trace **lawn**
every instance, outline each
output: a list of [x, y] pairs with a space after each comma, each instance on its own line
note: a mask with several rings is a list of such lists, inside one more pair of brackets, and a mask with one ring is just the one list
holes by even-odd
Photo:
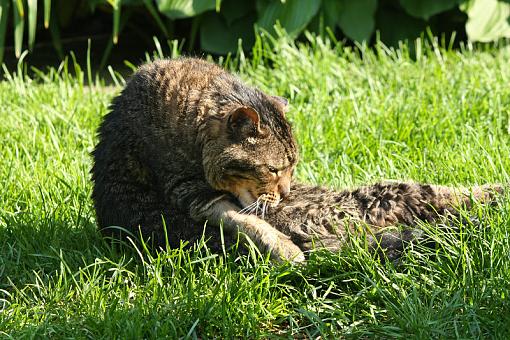
[[[366, 252], [362, 236], [337, 254], [318, 252], [304, 265], [274, 264], [263, 258], [234, 255], [212, 255], [202, 246], [196, 251], [173, 249], [152, 256], [143, 250], [117, 251], [97, 233], [91, 199], [90, 154], [96, 140], [95, 131], [120, 85], [84, 85], [87, 72], [77, 71], [70, 62], [67, 69], [40, 72], [30, 78], [12, 72], [0, 85], [0, 336], [16, 338], [63, 337], [93, 338], [232, 337], [369, 337], [472, 338], [485, 337], [508, 338], [510, 334], [510, 195], [500, 198], [494, 207], [476, 206], [472, 214], [479, 222], [460, 225], [458, 232], [446, 232], [428, 224], [423, 226], [437, 244], [434, 248], [410, 247], [399, 263], [383, 263]], [[455, 185], [472, 185], [493, 182], [510, 182], [510, 48], [450, 51], [433, 44], [418, 44], [413, 59], [405, 46], [393, 51], [382, 46], [354, 51], [323, 39], [310, 37], [308, 44], [296, 45], [283, 38], [271, 48], [259, 40], [251, 57], [238, 56], [226, 64], [248, 82], [270, 93], [287, 97], [292, 105], [288, 115], [300, 145], [301, 159], [296, 175], [302, 181], [343, 188], [392, 179]]]

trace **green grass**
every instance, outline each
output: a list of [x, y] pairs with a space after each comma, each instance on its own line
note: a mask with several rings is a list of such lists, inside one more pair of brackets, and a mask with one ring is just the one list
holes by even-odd
[[[84, 86], [82, 72], [76, 78], [65, 70], [45, 72], [32, 79], [17, 74], [0, 83], [0, 336], [13, 338], [68, 337], [88, 338], [229, 337], [369, 337], [469, 338], [510, 336], [510, 201], [507, 196], [500, 199], [495, 207], [476, 206], [473, 213], [481, 223], [462, 225], [458, 233], [445, 233], [432, 226], [423, 226], [438, 243], [435, 249], [411, 248], [398, 264], [382, 264], [365, 251], [362, 238], [338, 254], [318, 253], [303, 266], [277, 265], [256, 257], [214, 256], [205, 251], [171, 250], [154, 255], [115, 251], [96, 231], [89, 173], [96, 129], [118, 87]], [[338, 187], [351, 187], [384, 179], [402, 179], [444, 184], [463, 185], [509, 181], [510, 157], [510, 49], [448, 51], [429, 45], [421, 47], [414, 61], [404, 48], [396, 51], [363, 49], [356, 51], [313, 37], [308, 45], [297, 46], [282, 38], [272, 50], [259, 43], [251, 60], [241, 56], [228, 65], [238, 70], [242, 78], [270, 93], [286, 96], [293, 106], [288, 114], [301, 147], [301, 162], [296, 175], [300, 180]]]

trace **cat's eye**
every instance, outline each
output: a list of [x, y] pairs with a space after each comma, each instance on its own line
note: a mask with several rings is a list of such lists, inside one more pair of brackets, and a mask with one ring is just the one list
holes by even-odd
[[272, 166], [268, 166], [268, 169], [271, 173], [278, 174], [279, 170]]

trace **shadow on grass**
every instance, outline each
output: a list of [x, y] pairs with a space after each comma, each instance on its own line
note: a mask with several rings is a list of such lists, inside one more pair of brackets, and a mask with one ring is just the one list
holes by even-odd
[[[65, 270], [70, 274], [77, 273], [80, 269], [93, 263], [98, 259], [108, 259], [115, 262], [123, 258], [132, 258], [138, 261], [148, 250], [152, 255], [156, 255], [158, 251], [169, 249], [188, 249], [207, 240], [207, 252], [221, 254], [226, 249], [236, 248], [238, 238], [226, 233], [222, 236], [218, 228], [189, 223], [174, 229], [169, 224], [167, 236], [159, 235], [159, 240], [155, 246], [150, 238], [144, 246], [138, 241], [138, 237], [131, 237], [134, 241], [115, 239], [100, 232], [91, 213], [77, 220], [64, 216], [59, 215], [59, 208], [49, 217], [41, 218], [35, 214], [28, 212], [2, 217], [2, 223], [5, 227], [0, 228], [0, 289], [8, 289], [14, 286], [20, 287], [28, 283], [34, 283], [38, 276], [49, 280], [65, 266]], [[239, 253], [247, 254], [245, 250], [239, 249]], [[112, 230], [120, 229], [112, 226]]]
[[35, 273], [41, 275], [53, 273], [60, 269], [63, 257], [70, 270], [74, 270], [89, 262], [93, 262], [96, 257], [101, 257], [106, 254], [111, 255], [111, 250], [98, 232], [94, 221], [92, 217], [81, 218], [77, 224], [67, 218], [56, 215], [46, 218], [42, 218], [27, 212], [11, 216], [4, 216], [3, 221], [5, 227], [0, 228], [0, 283], [0, 289], [16, 285], [22, 285], [27, 282], [33, 282]]

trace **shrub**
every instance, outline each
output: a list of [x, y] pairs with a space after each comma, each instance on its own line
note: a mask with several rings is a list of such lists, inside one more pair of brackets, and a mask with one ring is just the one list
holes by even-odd
[[[353, 42], [372, 42], [377, 36], [386, 44], [392, 46], [403, 40], [416, 38], [428, 28], [433, 35], [458, 33], [460, 40], [491, 42], [510, 35], [510, 1], [505, 0], [293, 0], [81, 0], [0, 0], [0, 63], [3, 59], [7, 33], [12, 34], [15, 55], [19, 58], [26, 42], [29, 52], [33, 49], [37, 33], [42, 30], [49, 30], [54, 47], [62, 55], [61, 33], [74, 19], [90, 16], [98, 11], [111, 14], [111, 45], [116, 44], [127, 22], [142, 14], [150, 19], [151, 25], [157, 27], [161, 36], [174, 39], [188, 38], [187, 43], [191, 46], [197, 44], [204, 51], [215, 54], [226, 54], [237, 50], [240, 46], [246, 50], [252, 46], [257, 29], [273, 32], [275, 23], [279, 23], [292, 37], [298, 37], [305, 30], [323, 33]], [[188, 25], [175, 25], [187, 20]]]

